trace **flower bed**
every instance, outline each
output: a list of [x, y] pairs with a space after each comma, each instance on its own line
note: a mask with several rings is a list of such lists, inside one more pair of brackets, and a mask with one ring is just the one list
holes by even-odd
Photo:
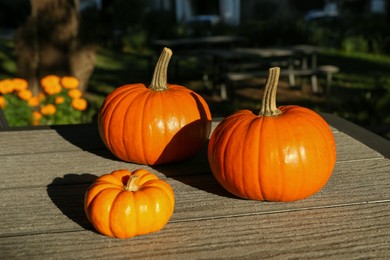
[[0, 81], [0, 106], [3, 110], [9, 126], [51, 125], [56, 124], [68, 124], [83, 123], [84, 118], [83, 113], [86, 109], [88, 104], [82, 92], [79, 88], [79, 82], [76, 78], [69, 76], [60, 77], [55, 75], [48, 75], [41, 79], [40, 84], [41, 91], [37, 95], [33, 95], [26, 80], [21, 78], [5, 79]]

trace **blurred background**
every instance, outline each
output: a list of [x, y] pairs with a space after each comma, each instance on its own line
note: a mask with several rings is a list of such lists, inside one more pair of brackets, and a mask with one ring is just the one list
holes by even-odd
[[[194, 90], [206, 99], [214, 116], [225, 116], [241, 109], [258, 111], [267, 68], [276, 65], [297, 71], [292, 81], [291, 74], [282, 74], [278, 95], [278, 105], [292, 104], [305, 106], [319, 112], [333, 113], [390, 139], [390, 4], [388, 0], [184, 0], [0, 0], [0, 77], [3, 87], [16, 78], [25, 79], [33, 97], [39, 95], [43, 88], [41, 79], [48, 75], [70, 76], [78, 79], [78, 86], [89, 105], [77, 115], [77, 120], [56, 120], [61, 116], [74, 112], [65, 110], [56, 119], [41, 121], [47, 123], [88, 123], [96, 121], [96, 114], [106, 95], [121, 85], [133, 83], [150, 83], [155, 63], [163, 47], [168, 45], [174, 52], [169, 68], [168, 82], [183, 85]], [[4, 101], [0, 105], [10, 126], [22, 126], [34, 124], [30, 115], [38, 108], [17, 100], [15, 91], [11, 93], [0, 89], [0, 95]], [[236, 51], [240, 48], [267, 51], [281, 50], [288, 51], [286, 57], [276, 55], [248, 56]], [[302, 58], [307, 54], [308, 62]]]

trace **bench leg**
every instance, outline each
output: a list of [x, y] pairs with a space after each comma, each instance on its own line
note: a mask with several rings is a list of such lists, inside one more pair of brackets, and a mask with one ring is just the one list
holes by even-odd
[[332, 78], [332, 73], [327, 73], [326, 76], [326, 94], [329, 95], [331, 90]]
[[318, 89], [317, 75], [313, 74], [311, 77], [311, 81], [312, 89], [313, 93], [317, 93], [316, 94], [319, 92]]
[[329, 95], [331, 90], [332, 80], [333, 74], [338, 72], [339, 70], [339, 68], [335, 66], [331, 65], [324, 65], [319, 67], [318, 72], [322, 74], [320, 75], [325, 75], [325, 91], [324, 91], [327, 96]]
[[289, 64], [288, 68], [289, 72], [288, 76], [289, 78], [289, 83], [290, 87], [296, 86], [295, 85], [295, 77], [294, 72], [293, 61], [291, 60], [289, 60]]
[[214, 94], [215, 90], [214, 84], [211, 84], [210, 81], [209, 76], [206, 71], [205, 73], [204, 71], [202, 79], [203, 86], [203, 89], [208, 93]]
[[289, 75], [289, 83], [290, 87], [296, 86], [295, 85], [295, 76], [293, 72], [290, 72]]
[[221, 83], [223, 84], [220, 84], [220, 94], [221, 100], [225, 101], [226, 100], [228, 99], [227, 91], [227, 87], [225, 83]]

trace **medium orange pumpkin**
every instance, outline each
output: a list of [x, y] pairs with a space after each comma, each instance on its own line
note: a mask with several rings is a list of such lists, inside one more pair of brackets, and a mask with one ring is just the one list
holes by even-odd
[[174, 209], [174, 192], [170, 185], [153, 174], [144, 169], [140, 169], [133, 172], [126, 170], [118, 170], [114, 171], [110, 174], [105, 174], [95, 180], [86, 193], [84, 201], [84, 208], [88, 219], [98, 232], [107, 236], [119, 238], [128, 238], [161, 230], [166, 225], [173, 213]]
[[107, 96], [98, 114], [98, 124], [100, 136], [105, 144], [115, 156], [125, 161], [151, 165], [166, 163], [183, 160], [193, 156], [207, 142], [211, 129], [211, 115], [208, 105], [202, 97], [188, 88], [179, 85], [167, 84], [167, 67], [172, 54], [170, 49], [164, 48], [156, 66], [150, 88], [142, 84], [129, 84], [118, 88]]
[[243, 110], [225, 118], [216, 128], [211, 137], [208, 148], [208, 158], [213, 175], [226, 190], [242, 198], [265, 201], [292, 201], [305, 198], [320, 191], [330, 177], [336, 161], [336, 151], [334, 138], [330, 128], [320, 115], [309, 109], [293, 105], [276, 107], [276, 92], [281, 68], [276, 67], [270, 69], [263, 96], [262, 108], [258, 116], [248, 110]]

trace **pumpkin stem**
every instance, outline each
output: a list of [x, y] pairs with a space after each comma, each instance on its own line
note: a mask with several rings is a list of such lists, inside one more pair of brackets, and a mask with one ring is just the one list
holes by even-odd
[[278, 67], [274, 67], [269, 69], [269, 71], [265, 86], [265, 89], [263, 94], [262, 101], [261, 109], [259, 113], [259, 116], [274, 116], [278, 115], [282, 113], [276, 106], [276, 95], [278, 84], [280, 73], [280, 68]]
[[172, 53], [171, 49], [165, 47], [162, 52], [157, 62], [154, 72], [151, 84], [149, 88], [155, 91], [164, 91], [168, 89], [167, 84], [167, 74], [168, 66]]
[[139, 188], [137, 184], [136, 183], [138, 179], [141, 176], [135, 175], [131, 176], [130, 176], [128, 180], [126, 185], [124, 187], [125, 190], [133, 192], [137, 191]]

